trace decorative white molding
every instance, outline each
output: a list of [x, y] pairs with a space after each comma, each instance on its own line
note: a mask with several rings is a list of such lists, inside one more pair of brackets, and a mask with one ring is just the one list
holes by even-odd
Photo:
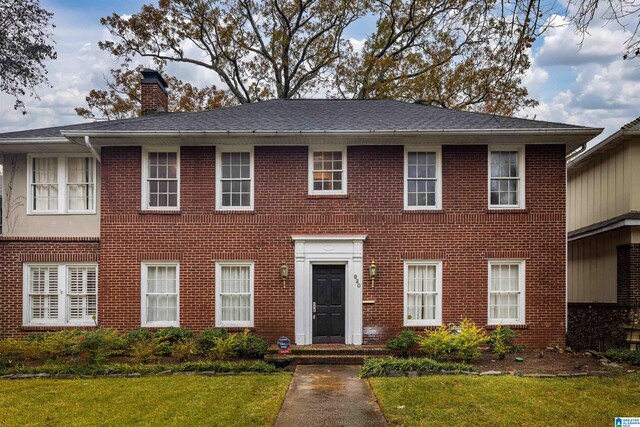
[[363, 243], [367, 236], [363, 235], [293, 235], [292, 239], [295, 243], [295, 345], [307, 345], [312, 344], [313, 329], [312, 316], [312, 273], [313, 265], [338, 264], [345, 265], [345, 344], [361, 345], [363, 339], [362, 302], [362, 287], [357, 284], [363, 282]]

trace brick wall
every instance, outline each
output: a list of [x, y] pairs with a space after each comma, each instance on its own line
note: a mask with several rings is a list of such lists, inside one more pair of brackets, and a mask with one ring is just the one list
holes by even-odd
[[617, 269], [618, 273], [617, 288], [618, 304], [637, 307], [640, 306], [640, 243], [622, 245], [617, 247]]
[[[151, 214], [140, 211], [141, 147], [107, 147], [103, 149], [99, 316], [102, 325], [124, 330], [140, 326], [140, 261], [164, 259], [180, 261], [181, 326], [197, 330], [214, 326], [214, 261], [226, 259], [255, 260], [255, 331], [273, 339], [283, 335], [294, 336], [294, 254], [291, 234], [368, 234], [364, 249], [365, 267], [375, 258], [379, 274], [373, 289], [368, 279], [363, 280], [364, 300], [375, 300], [376, 304], [363, 306], [365, 343], [384, 341], [402, 329], [403, 307], [403, 259], [438, 258], [443, 260], [443, 322], [448, 323], [468, 318], [484, 326], [487, 320], [487, 261], [491, 258], [526, 258], [526, 326], [518, 330], [521, 343], [533, 346], [565, 343], [565, 174], [564, 145], [526, 146], [526, 212], [489, 212], [487, 208], [487, 146], [443, 146], [443, 210], [435, 212], [403, 212], [403, 146], [353, 146], [348, 149], [348, 197], [325, 198], [307, 196], [307, 147], [255, 147], [255, 212], [215, 212], [215, 149], [211, 147], [181, 147], [181, 211], [177, 214]], [[290, 279], [283, 289], [278, 267], [284, 261], [291, 267]]]

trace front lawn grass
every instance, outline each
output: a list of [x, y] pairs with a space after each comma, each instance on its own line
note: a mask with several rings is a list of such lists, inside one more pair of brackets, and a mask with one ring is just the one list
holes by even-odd
[[77, 426], [102, 425], [178, 425], [182, 426], [201, 425], [223, 426], [238, 425], [273, 425], [291, 379], [289, 374], [257, 375], [205, 376], [196, 375], [182, 376], [162, 376], [135, 378], [107, 378], [62, 380], [52, 379], [0, 380], [0, 426], [54, 425]]
[[542, 379], [509, 377], [441, 376], [431, 376], [412, 378], [373, 378], [369, 380], [383, 412], [391, 425], [457, 426], [464, 425], [489, 426], [548, 426], [552, 425], [597, 426], [614, 425], [614, 417], [640, 417], [640, 373], [623, 377], [603, 378]]

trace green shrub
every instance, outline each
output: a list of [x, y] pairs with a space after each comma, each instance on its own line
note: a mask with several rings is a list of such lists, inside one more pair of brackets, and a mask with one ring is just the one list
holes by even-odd
[[500, 360], [504, 359], [507, 352], [514, 352], [516, 349], [515, 343], [516, 333], [508, 326], [499, 325], [490, 333], [488, 342], [491, 350], [498, 356]]
[[86, 333], [80, 337], [78, 342], [73, 350], [83, 358], [87, 359], [91, 364], [100, 364], [105, 362], [110, 356], [122, 354], [126, 345], [126, 341], [124, 336], [113, 330], [101, 328], [96, 328], [91, 331]]
[[176, 327], [167, 327], [159, 330], [156, 334], [160, 341], [160, 354], [165, 355], [170, 355], [172, 350], [172, 346], [177, 343], [182, 341], [189, 340], [193, 338], [193, 332], [187, 329]]
[[466, 319], [461, 322], [459, 333], [455, 335], [454, 348], [459, 358], [466, 363], [472, 362], [478, 359], [481, 354], [481, 350], [480, 346], [488, 341], [489, 337], [485, 329]]
[[209, 329], [201, 332], [197, 338], [198, 342], [198, 348], [201, 354], [207, 355], [211, 349], [214, 345], [216, 338], [227, 338], [230, 334], [224, 329]]
[[178, 360], [182, 362], [187, 361], [189, 357], [197, 353], [197, 342], [193, 339], [189, 339], [187, 340], [179, 341], [172, 346], [171, 355]]
[[245, 329], [238, 340], [237, 354], [241, 357], [252, 358], [263, 358], [267, 353], [269, 346], [268, 341], [262, 337], [258, 335], [250, 333], [249, 329]]
[[126, 346], [129, 348], [135, 343], [141, 341], [145, 341], [152, 340], [156, 335], [154, 332], [147, 329], [140, 328], [132, 330], [127, 333], [125, 338], [126, 342]]
[[234, 334], [229, 334], [226, 338], [216, 337], [213, 340], [213, 345], [209, 352], [209, 357], [213, 360], [225, 360], [236, 355], [238, 351], [238, 341], [237, 334], [233, 333]]
[[420, 349], [426, 356], [439, 361], [445, 360], [450, 353], [455, 349], [455, 335], [447, 326], [443, 325], [432, 331], [425, 331], [425, 335], [418, 337], [418, 344]]
[[153, 360], [157, 359], [157, 357], [161, 352], [161, 343], [159, 337], [154, 338], [149, 340], [142, 340], [135, 342], [130, 346], [129, 351], [129, 356], [137, 363], [146, 363]]
[[460, 363], [440, 362], [426, 358], [397, 358], [393, 357], [382, 359], [378, 358], [366, 359], [360, 372], [360, 377], [381, 376], [388, 376], [391, 374], [401, 374], [409, 372], [416, 372], [420, 374], [431, 373], [436, 373], [444, 371], [455, 372], [471, 371], [474, 369], [469, 365]]
[[76, 330], [65, 330], [57, 332], [46, 334], [37, 342], [40, 347], [40, 351], [43, 359], [58, 359], [76, 354], [76, 346], [83, 336], [84, 332]]
[[399, 333], [397, 337], [386, 342], [386, 347], [389, 349], [398, 353], [403, 357], [409, 357], [412, 351], [416, 346], [418, 342], [418, 336], [414, 331], [410, 330], [404, 330]]
[[633, 365], [640, 366], [640, 350], [620, 349], [608, 349], [604, 354], [607, 358], [615, 362], [628, 363]]

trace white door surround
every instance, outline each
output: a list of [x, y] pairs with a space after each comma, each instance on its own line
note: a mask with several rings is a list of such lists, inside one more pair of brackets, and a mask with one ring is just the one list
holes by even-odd
[[312, 318], [312, 264], [345, 264], [345, 344], [361, 345], [363, 337], [362, 304], [363, 269], [363, 245], [366, 235], [293, 235], [292, 239], [295, 243], [295, 345], [307, 345], [312, 344], [313, 327]]

